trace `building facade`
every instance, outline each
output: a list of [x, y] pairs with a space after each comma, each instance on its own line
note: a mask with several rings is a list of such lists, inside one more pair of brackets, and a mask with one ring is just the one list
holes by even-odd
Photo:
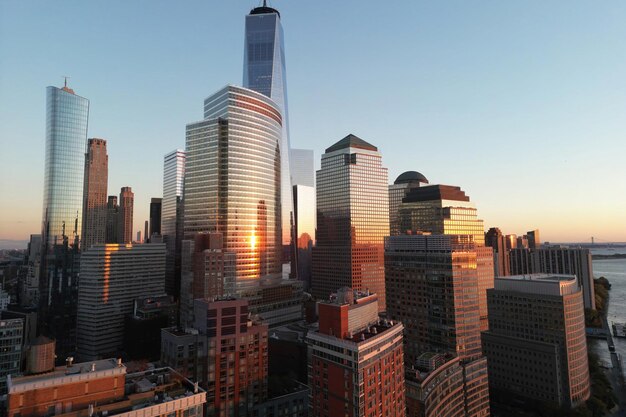
[[89, 111], [89, 100], [79, 96], [66, 84], [63, 88], [47, 87], [46, 110], [46, 140], [42, 226], [42, 245], [39, 280], [39, 324], [40, 332], [56, 339], [58, 353], [62, 357], [75, 349], [76, 292], [77, 288], [79, 239], [81, 235], [85, 155], [87, 146], [87, 131]]
[[205, 120], [187, 125], [186, 142], [186, 167], [184, 187], [184, 239], [193, 240], [196, 233], [218, 232], [223, 235], [223, 252], [235, 254], [235, 288], [237, 292], [257, 286], [261, 277], [281, 275], [281, 170], [281, 148], [282, 118], [280, 108], [264, 95], [241, 87], [227, 86], [205, 100]]
[[110, 244], [106, 245], [96, 245], [83, 253], [81, 260], [81, 283], [78, 293], [78, 311], [77, 332], [78, 352], [80, 357], [89, 360], [101, 358], [111, 354], [117, 354], [123, 349], [125, 317], [132, 314], [135, 298], [164, 295], [165, 257], [165, 244], [153, 244], [127, 245]]
[[489, 365], [489, 380], [492, 388], [502, 393], [554, 404], [558, 406], [574, 407], [586, 401], [590, 395], [590, 384], [582, 293], [574, 276], [537, 274], [533, 275], [512, 276], [496, 280], [494, 289], [488, 290], [490, 330], [483, 333], [483, 346]]
[[118, 196], [108, 196], [107, 205], [106, 232], [106, 244], [114, 244], [118, 243], [118, 213], [119, 215]]
[[380, 319], [378, 313], [377, 294], [368, 295], [356, 292], [349, 288], [343, 288], [331, 302], [319, 302], [319, 330], [308, 332], [307, 341], [309, 348], [309, 386], [311, 390], [310, 407], [311, 415], [329, 417], [355, 417], [376, 415], [391, 416], [406, 416], [405, 396], [402, 323]]
[[162, 202], [162, 198], [151, 198], [150, 209], [149, 229], [147, 229], [144, 238], [147, 242], [154, 235], [161, 235], [161, 222]]
[[7, 376], [22, 372], [22, 356], [24, 337], [24, 320], [19, 317], [14, 319], [4, 319], [0, 320], [0, 346], [3, 346], [0, 350], [0, 396], [7, 395]]
[[291, 270], [291, 275], [304, 282], [306, 290], [310, 288], [312, 269], [312, 248], [315, 243], [316, 218], [314, 154], [313, 150], [299, 149], [291, 149], [291, 171], [293, 187], [294, 223], [295, 250], [292, 255]]
[[181, 253], [183, 205], [182, 204], [185, 170], [185, 166], [186, 156], [185, 151], [177, 149], [169, 153], [164, 156], [163, 195], [161, 210], [161, 233], [167, 249], [166, 264], [166, 289], [167, 293], [178, 297], [180, 293]]
[[389, 235], [388, 169], [383, 167], [381, 154], [376, 147], [351, 134], [327, 149], [322, 157], [321, 168], [317, 173], [317, 231], [316, 244], [312, 252], [312, 294], [319, 299], [327, 299], [331, 293], [342, 287], [349, 287], [362, 291], [369, 290], [378, 294], [378, 305], [382, 312], [385, 308], [384, 257], [384, 238]]
[[595, 309], [595, 294], [593, 278], [593, 271], [592, 256], [589, 249], [577, 248], [570, 248], [566, 246], [550, 245], [545, 245], [538, 249], [519, 248], [510, 251], [510, 264], [511, 274], [516, 275], [542, 273], [575, 275], [579, 286], [582, 290], [583, 294], [584, 307], [590, 309]]
[[393, 184], [389, 186], [389, 207], [390, 229], [390, 236], [401, 234], [398, 209], [410, 190], [412, 189], [429, 183], [425, 176], [418, 172], [414, 171], [406, 171], [396, 178]]
[[510, 275], [509, 251], [506, 244], [506, 239], [498, 227], [491, 227], [485, 234], [485, 245], [493, 249], [494, 257], [494, 275], [497, 277]]
[[68, 360], [67, 365], [42, 374], [9, 378], [8, 417], [42, 417], [51, 415], [62, 415], [66, 417], [77, 417], [94, 415], [133, 417], [166, 417], [178, 416], [199, 417], [203, 415], [203, 409], [206, 402], [206, 392], [168, 367], [130, 374], [126, 374], [126, 368], [119, 359], [108, 359], [78, 364]]
[[81, 247], [83, 250], [88, 248], [95, 244], [104, 244], [106, 240], [107, 203], [108, 169], [108, 157], [106, 147], [106, 140], [93, 138], [88, 140], [87, 152], [85, 156], [83, 199], [83, 211], [82, 228]]
[[281, 226], [279, 230], [282, 245], [292, 245], [295, 239], [292, 234], [291, 225], [293, 221], [293, 204], [290, 159], [290, 144], [289, 135], [287, 89], [284, 43], [284, 35], [279, 11], [274, 9], [265, 5], [254, 8], [246, 17], [245, 25], [243, 83], [243, 87], [260, 93], [271, 99], [281, 116], [281, 133], [278, 140], [279, 168], [280, 177], [278, 181], [280, 189], [279, 194], [281, 210], [279, 209]]
[[123, 244], [129, 244], [133, 242], [133, 222], [134, 200], [134, 194], [132, 191], [131, 187], [122, 187], [120, 193], [118, 211], [118, 243]]

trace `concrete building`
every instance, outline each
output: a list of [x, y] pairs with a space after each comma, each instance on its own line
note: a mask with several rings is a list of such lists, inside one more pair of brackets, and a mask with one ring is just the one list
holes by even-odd
[[150, 203], [149, 220], [149, 228], [146, 233], [144, 238], [147, 242], [154, 234], [159, 235], [161, 234], [161, 222], [162, 202], [162, 198], [152, 198]]
[[93, 138], [88, 140], [87, 151], [85, 155], [83, 198], [83, 211], [81, 245], [81, 249], [85, 250], [95, 244], [102, 244], [106, 243], [107, 199], [108, 173], [108, 158], [106, 144], [106, 140]]
[[123, 244], [129, 244], [133, 242], [133, 220], [134, 198], [134, 194], [132, 191], [131, 187], [122, 187], [120, 193], [118, 211], [118, 243]]
[[9, 378], [8, 417], [44, 417], [52, 414], [66, 417], [103, 416], [143, 417], [147, 416], [160, 417], [180, 416], [199, 417], [203, 415], [203, 408], [206, 402], [206, 392], [169, 368], [163, 368], [131, 374], [126, 374], [126, 368], [119, 359], [107, 359], [93, 362], [77, 363], [68, 360], [67, 365], [42, 374]]
[[134, 300], [134, 304], [132, 314], [125, 317], [124, 337], [124, 341], [123, 345], [128, 356], [129, 360], [142, 360], [155, 361], [159, 359], [161, 352], [161, 329], [171, 327], [177, 325], [178, 321], [178, 303], [174, 300], [172, 296], [164, 295], [156, 297], [144, 297]]
[[378, 306], [383, 312], [385, 308], [384, 257], [384, 238], [389, 235], [388, 171], [382, 164], [382, 156], [376, 147], [354, 135], [350, 134], [327, 149], [322, 157], [321, 168], [317, 173], [317, 231], [316, 244], [313, 249], [312, 294], [319, 300], [327, 299], [331, 293], [342, 287], [350, 287], [360, 291], [368, 290], [377, 294], [379, 298]]
[[165, 244], [119, 245], [109, 245], [96, 245], [83, 253], [81, 259], [81, 283], [78, 294], [78, 313], [77, 334], [78, 352], [81, 358], [91, 360], [104, 357], [108, 354], [119, 353], [123, 348], [124, 326], [125, 316], [132, 314], [135, 298], [164, 295], [165, 259]]
[[310, 415], [335, 417], [344, 416], [355, 417], [376, 415], [389, 416], [405, 416], [405, 396], [402, 324], [381, 319], [378, 314], [379, 310], [377, 295], [357, 292], [345, 287], [332, 297], [331, 302], [319, 302], [319, 330], [309, 332], [307, 336], [309, 347], [309, 386], [311, 390]]
[[583, 294], [584, 307], [590, 309], [595, 309], [595, 293], [593, 279], [593, 266], [591, 253], [589, 249], [577, 248], [571, 248], [566, 246], [548, 245], [544, 245], [538, 249], [516, 249], [510, 251], [510, 264], [511, 274], [517, 275], [543, 273], [552, 274], [558, 274], [575, 275], [579, 286], [582, 290]]
[[582, 293], [574, 276], [537, 274], [505, 277], [496, 279], [494, 288], [488, 291], [490, 330], [483, 333], [483, 348], [489, 364], [489, 380], [491, 388], [505, 394], [551, 403], [560, 406], [574, 407], [586, 401], [590, 395], [590, 384]]

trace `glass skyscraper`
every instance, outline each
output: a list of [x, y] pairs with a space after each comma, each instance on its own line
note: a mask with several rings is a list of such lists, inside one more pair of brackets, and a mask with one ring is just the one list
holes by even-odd
[[64, 235], [73, 240], [74, 235], [81, 236], [85, 156], [87, 149], [87, 132], [89, 109], [89, 101], [85, 98], [76, 95], [73, 90], [67, 87], [60, 88], [49, 86], [47, 90], [46, 121], [46, 140], [43, 207], [42, 223], [44, 244], [49, 248], [55, 244], [62, 244]]
[[376, 147], [353, 135], [349, 135], [327, 149], [322, 157], [321, 168], [317, 173], [317, 232], [316, 245], [313, 249], [312, 270], [312, 294], [319, 299], [326, 299], [334, 292], [343, 287], [348, 287], [362, 291], [368, 290], [377, 294], [381, 311], [385, 310], [384, 238], [389, 235], [388, 171], [382, 164], [382, 156]]
[[193, 240], [197, 233], [219, 232], [223, 235], [223, 252], [235, 254], [235, 291], [239, 292], [258, 285], [260, 279], [280, 275], [281, 269], [281, 163], [281, 153], [280, 144], [283, 124], [280, 108], [269, 98], [255, 91], [235, 86], [227, 86], [206, 99], [204, 103], [205, 120], [186, 125], [186, 162], [184, 182], [184, 240]]
[[178, 297], [180, 289], [180, 260], [182, 232], [182, 203], [186, 156], [185, 151], [178, 149], [164, 155], [163, 198], [161, 204], [161, 233], [166, 244], [166, 268], [165, 289], [167, 293]]
[[263, 6], [255, 8], [246, 16], [245, 31], [243, 86], [271, 98], [280, 110], [282, 117], [282, 137], [280, 145], [281, 183], [282, 229], [282, 245], [290, 245], [294, 239], [291, 226], [293, 219], [293, 203], [290, 158], [290, 147], [288, 117], [288, 111], [283, 29], [280, 20], [280, 14], [277, 10], [266, 6], [265, 1]]
[[39, 283], [40, 303], [38, 325], [42, 334], [52, 337], [56, 340], [57, 357], [63, 358], [75, 351], [76, 343], [76, 302], [77, 290], [79, 237], [81, 236], [85, 158], [87, 147], [87, 132], [89, 109], [89, 100], [77, 95], [66, 84], [63, 88], [47, 87], [46, 119], [46, 140], [42, 229], [42, 246]]

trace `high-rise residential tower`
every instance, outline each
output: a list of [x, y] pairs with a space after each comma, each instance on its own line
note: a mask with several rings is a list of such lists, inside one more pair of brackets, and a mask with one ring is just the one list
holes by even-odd
[[319, 317], [319, 331], [309, 331], [306, 337], [309, 357], [310, 414], [315, 416], [344, 417], [388, 416], [401, 417], [406, 416], [403, 347], [403, 327], [401, 323], [383, 319], [378, 315], [377, 295], [357, 292], [349, 288], [342, 288], [331, 300], [318, 303]]
[[280, 193], [281, 201], [282, 245], [291, 245], [295, 240], [291, 226], [293, 219], [293, 204], [291, 176], [287, 92], [283, 29], [281, 23], [280, 13], [275, 9], [267, 6], [264, 0], [263, 6], [254, 8], [246, 17], [245, 27], [244, 52], [243, 86], [271, 98], [278, 108], [282, 118], [281, 127], [282, 133], [279, 146], [281, 181], [281, 189]]
[[161, 232], [163, 240], [166, 245], [166, 273], [165, 288], [167, 293], [178, 297], [180, 294], [180, 278], [182, 227], [182, 222], [183, 210], [182, 203], [186, 156], [185, 151], [178, 149], [164, 155], [163, 198], [161, 204]]
[[328, 299], [331, 293], [342, 287], [350, 287], [360, 291], [370, 290], [378, 295], [378, 305], [382, 312], [385, 308], [384, 244], [384, 238], [389, 235], [388, 169], [383, 167], [381, 154], [376, 147], [354, 135], [350, 134], [327, 149], [322, 157], [321, 168], [317, 173], [317, 232], [316, 245], [313, 250], [312, 294], [319, 299]]
[[134, 197], [131, 187], [122, 187], [120, 193], [118, 213], [118, 243], [123, 244], [132, 243], [133, 239], [133, 219]]
[[258, 285], [261, 278], [281, 275], [281, 187], [281, 152], [280, 145], [283, 120], [280, 109], [272, 100], [260, 93], [240, 87], [227, 86], [206, 99], [204, 105], [205, 120], [187, 125], [186, 134], [186, 162], [184, 182], [184, 239], [193, 240], [196, 233], [222, 232], [224, 253], [235, 253], [235, 291], [239, 292]]
[[88, 148], [85, 157], [83, 198], [83, 212], [82, 229], [81, 248], [84, 250], [95, 244], [102, 244], [106, 242], [107, 204], [108, 158], [106, 144], [106, 140], [102, 139], [93, 138], [88, 140]]
[[87, 146], [87, 132], [89, 109], [89, 100], [79, 96], [66, 84], [63, 88], [48, 87], [46, 107], [46, 141], [42, 230], [42, 245], [39, 282], [40, 306], [38, 324], [41, 332], [56, 339], [57, 354], [61, 357], [71, 353], [75, 348], [76, 290], [77, 286], [79, 238], [81, 235], [85, 157]]
[[389, 207], [390, 229], [390, 235], [396, 235], [401, 233], [398, 214], [398, 210], [403, 200], [412, 189], [429, 183], [425, 176], [418, 172], [414, 171], [406, 171], [396, 178], [393, 184], [389, 186]]
[[44, 185], [43, 214], [42, 221], [44, 246], [49, 249], [56, 244], [62, 244], [65, 236], [69, 236], [72, 243], [73, 239], [72, 233], [81, 236], [84, 179], [85, 169], [85, 154], [87, 150], [87, 132], [89, 109], [89, 103], [88, 99], [76, 95], [73, 90], [66, 85], [62, 88], [47, 86], [46, 125], [46, 147]]

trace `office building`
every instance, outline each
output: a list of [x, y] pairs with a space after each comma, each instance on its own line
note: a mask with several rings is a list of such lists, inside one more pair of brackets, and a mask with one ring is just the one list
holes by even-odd
[[466, 194], [459, 187], [444, 185], [429, 185], [412, 188], [403, 200], [398, 209], [399, 222], [404, 233], [423, 233], [435, 235], [448, 235], [452, 237], [453, 243], [466, 244], [472, 246], [476, 256], [476, 270], [478, 281], [478, 291], [481, 326], [485, 331], [488, 325], [487, 316], [486, 289], [493, 287], [494, 270], [493, 261], [493, 250], [484, 245], [485, 238], [483, 221], [477, 217], [477, 210]]
[[107, 205], [106, 232], [106, 244], [114, 244], [118, 243], [118, 217], [119, 213], [118, 198], [117, 196], [108, 196]]
[[557, 406], [575, 407], [588, 399], [590, 395], [590, 384], [582, 293], [574, 276], [538, 274], [513, 276], [495, 279], [495, 288], [488, 290], [490, 330], [483, 333], [483, 348], [489, 364], [489, 382], [492, 389], [504, 394], [509, 398], [516, 396], [537, 401], [552, 403]]
[[142, 297], [159, 296], [164, 294], [165, 254], [165, 244], [153, 244], [123, 245], [110, 244], [106, 245], [96, 245], [83, 253], [81, 259], [81, 283], [78, 294], [78, 314], [77, 331], [78, 353], [81, 358], [92, 360], [119, 353], [123, 348], [125, 316], [132, 314], [135, 299]]
[[312, 282], [312, 294], [319, 299], [327, 299], [331, 293], [342, 287], [350, 287], [360, 291], [370, 290], [378, 295], [378, 307], [384, 312], [385, 306], [384, 262], [384, 237], [389, 235], [388, 169], [383, 167], [381, 154], [376, 147], [354, 135], [350, 134], [327, 149], [322, 157], [321, 168], [317, 173], [317, 233], [316, 244], [313, 249]]
[[527, 237], [528, 243], [528, 247], [531, 249], [537, 249], [541, 248], [541, 244], [539, 230], [536, 229], [532, 231], [528, 231], [526, 235]]
[[505, 239], [506, 249], [509, 250], [517, 248], [517, 235], [513, 234], [509, 234], [505, 236]]
[[144, 238], [147, 242], [154, 234], [159, 235], [161, 234], [161, 224], [162, 202], [162, 198], [151, 198], [149, 217], [150, 215], [149, 224], [149, 228], [144, 235]]
[[98, 416], [145, 417], [202, 416], [207, 394], [196, 385], [169, 368], [161, 368], [130, 374], [126, 374], [126, 367], [121, 363], [121, 359], [107, 359], [98, 361], [74, 364], [70, 359], [66, 365], [42, 374], [9, 378], [8, 417], [44, 417], [52, 414], [67, 417]]
[[393, 184], [389, 186], [389, 207], [390, 229], [390, 235], [394, 236], [395, 235], [401, 234], [398, 212], [398, 210], [403, 200], [411, 189], [429, 184], [429, 183], [425, 176], [418, 172], [414, 171], [406, 171], [397, 177]]
[[207, 416], [231, 415], [236, 417], [250, 415], [253, 407], [267, 401], [268, 357], [268, 330], [266, 325], [254, 323], [249, 319], [248, 301], [232, 299], [215, 301], [203, 300], [195, 300], [195, 328], [206, 338], [207, 360], [207, 381]]
[[293, 204], [291, 174], [287, 90], [285, 62], [284, 37], [280, 14], [277, 10], [267, 6], [264, 1], [263, 6], [254, 8], [246, 17], [245, 26], [244, 51], [243, 87], [260, 93], [271, 99], [271, 107], [276, 107], [281, 117], [280, 128], [281, 132], [278, 138], [277, 156], [279, 160], [278, 172], [280, 177], [277, 182], [281, 188], [278, 192], [280, 209], [276, 210], [280, 216], [281, 226], [277, 229], [282, 246], [293, 245], [295, 239], [292, 233], [291, 226], [293, 219]]
[[93, 138], [88, 140], [87, 152], [85, 156], [83, 199], [83, 212], [82, 227], [81, 248], [84, 250], [95, 244], [104, 244], [106, 239], [107, 200], [108, 162], [108, 157], [106, 147], [106, 140]]
[[42, 237], [40, 234], [31, 234], [27, 249], [27, 254], [25, 260], [26, 273], [23, 282], [19, 283], [19, 302], [21, 307], [33, 307], [38, 305], [39, 301], [39, 287], [40, 265], [41, 259]]
[[314, 154], [313, 150], [297, 149], [291, 149], [291, 171], [293, 187], [294, 221], [295, 250], [291, 260], [291, 275], [304, 282], [306, 290], [310, 288], [312, 269], [312, 248], [315, 243], [316, 213], [315, 188]]
[[166, 262], [166, 282], [165, 287], [167, 293], [176, 297], [180, 296], [181, 250], [183, 209], [182, 204], [186, 154], [183, 150], [178, 149], [164, 155], [163, 198], [161, 204], [161, 233], [167, 249]]
[[172, 296], [165, 295], [156, 297], [142, 297], [134, 300], [133, 309], [131, 314], [125, 317], [124, 334], [124, 340], [123, 345], [127, 354], [129, 359], [155, 361], [159, 359], [161, 351], [161, 329], [171, 327], [177, 325], [178, 321], [178, 305]]
[[505, 237], [498, 227], [491, 227], [485, 234], [485, 245], [493, 249], [494, 261], [494, 274], [496, 277], [501, 276], [506, 276], [510, 275], [510, 265], [507, 246]]
[[524, 236], [518, 236], [517, 239], [516, 247], [519, 249], [529, 249], [528, 239], [527, 235], [522, 235]]
[[290, 149], [292, 185], [302, 185], [315, 188], [314, 151], [306, 149]]
[[120, 193], [118, 211], [118, 243], [123, 244], [128, 244], [133, 242], [133, 219], [134, 197], [131, 187], [122, 187]]
[[22, 357], [24, 334], [23, 332], [24, 320], [20, 318], [8, 319], [3, 318], [0, 322], [0, 353], [0, 396], [7, 395], [7, 375], [16, 374], [22, 371]]
[[582, 289], [583, 297], [584, 307], [588, 309], [595, 309], [595, 294], [593, 278], [593, 271], [592, 256], [589, 249], [577, 248], [571, 248], [566, 246], [556, 245], [543, 245], [541, 248], [532, 250], [530, 249], [515, 249], [510, 252], [510, 264], [511, 274], [516, 275], [533, 274], [540, 273], [574, 275], [577, 277], [578, 286]]
[[187, 125], [186, 136], [186, 162], [184, 182], [184, 238], [192, 241], [197, 233], [219, 232], [223, 234], [223, 252], [235, 254], [235, 292], [258, 286], [260, 278], [281, 275], [281, 263], [280, 180], [280, 147], [282, 123], [280, 108], [271, 100], [262, 94], [241, 87], [227, 86], [205, 100], [205, 120]]
[[84, 158], [87, 148], [87, 130], [89, 110], [89, 100], [77, 95], [66, 83], [63, 88], [47, 87], [46, 104], [46, 140], [42, 226], [42, 245], [39, 284], [39, 305], [40, 315], [39, 326], [42, 333], [57, 339], [57, 347], [59, 355], [65, 355], [75, 349], [75, 326], [76, 312], [75, 307], [79, 241], [81, 235], [84, 175]]
[[363, 417], [372, 415], [383, 416], [405, 416], [405, 394], [403, 348], [403, 327], [401, 323], [379, 318], [378, 298], [376, 294], [365, 294], [345, 287], [331, 297], [331, 301], [318, 303], [319, 317], [319, 331], [310, 331], [307, 335], [307, 342], [309, 346], [309, 386], [311, 390], [310, 409], [311, 415], [333, 417], [338, 416]]

